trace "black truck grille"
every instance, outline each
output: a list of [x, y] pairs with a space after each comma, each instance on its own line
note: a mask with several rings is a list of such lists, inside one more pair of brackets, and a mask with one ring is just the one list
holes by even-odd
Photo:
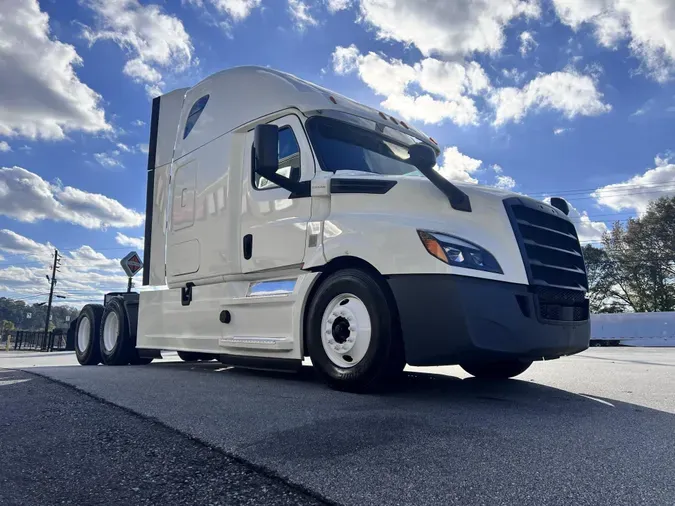
[[574, 225], [560, 212], [540, 202], [530, 199], [516, 197], [504, 201], [522, 256], [530, 284], [537, 296], [539, 315], [541, 319], [560, 321], [582, 321], [588, 319], [588, 303], [585, 297], [585, 293], [588, 287], [586, 271], [581, 248]]

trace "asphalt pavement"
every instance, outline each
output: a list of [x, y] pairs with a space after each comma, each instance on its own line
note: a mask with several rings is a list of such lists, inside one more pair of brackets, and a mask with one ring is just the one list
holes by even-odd
[[0, 502], [3, 506], [84, 505], [257, 505], [264, 504], [287, 505], [319, 505], [323, 502], [224, 454], [160, 424], [98, 400], [49, 380], [19, 371], [0, 370], [0, 410], [2, 414], [0, 444]]
[[[484, 382], [469, 377], [456, 367], [409, 370], [400, 390], [381, 395], [362, 395], [334, 392], [315, 380], [309, 367], [298, 375], [243, 371], [215, 363], [183, 364], [173, 356], [145, 367], [83, 367], [74, 365], [73, 354], [0, 354], [0, 367], [22, 368], [67, 385], [53, 394], [57, 398], [64, 393], [96, 402], [75, 389], [128, 410], [151, 432], [171, 429], [174, 438], [184, 434], [222, 452], [221, 457], [233, 456], [263, 472], [264, 477], [300, 493], [305, 489], [327, 500], [350, 505], [387, 504], [414, 505], [435, 504], [490, 505], [675, 504], [675, 349], [595, 348], [580, 355], [535, 365], [518, 379], [504, 382]], [[272, 496], [251, 499], [258, 504], [279, 504]], [[91, 416], [101, 427], [112, 426], [106, 417]], [[224, 477], [222, 487], [239, 487]], [[174, 463], [180, 467], [185, 454], [178, 454]], [[122, 438], [114, 447], [127, 447]], [[169, 442], [157, 440], [157, 449]], [[115, 468], [109, 480], [116, 481]]]

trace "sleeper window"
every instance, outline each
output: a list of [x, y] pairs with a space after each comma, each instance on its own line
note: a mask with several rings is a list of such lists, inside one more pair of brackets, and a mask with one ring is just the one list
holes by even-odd
[[[287, 178], [292, 179], [299, 180], [300, 176], [300, 149], [296, 138], [291, 127], [282, 127], [279, 131], [279, 166], [277, 173]], [[254, 174], [254, 187], [260, 190], [274, 188], [278, 186], [258, 174]]]
[[183, 138], [184, 139], [188, 136], [191, 131], [199, 118], [207, 103], [210, 95], [205, 95], [196, 101], [189, 112], [185, 127]]

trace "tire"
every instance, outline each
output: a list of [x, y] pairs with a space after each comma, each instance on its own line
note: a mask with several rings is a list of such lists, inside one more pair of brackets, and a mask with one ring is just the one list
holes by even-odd
[[75, 349], [78, 362], [82, 365], [96, 365], [101, 362], [99, 336], [101, 320], [104, 309], [102, 305], [96, 304], [88, 304], [83, 307], [78, 317], [75, 336]]
[[178, 355], [181, 360], [186, 362], [209, 361], [214, 360], [217, 356], [205, 353], [193, 352], [177, 351]]
[[532, 361], [514, 359], [495, 362], [471, 363], [459, 364], [466, 372], [477, 378], [494, 379], [505, 379], [512, 378], [521, 374], [527, 370], [531, 365]]
[[135, 351], [135, 346], [129, 332], [128, 318], [122, 297], [113, 297], [109, 301], [104, 310], [101, 320], [101, 328], [99, 337], [101, 358], [105, 365], [127, 365], [131, 360]]
[[373, 391], [392, 384], [402, 372], [405, 365], [404, 349], [395, 305], [384, 283], [361, 270], [350, 268], [333, 273], [321, 283], [311, 300], [306, 321], [306, 342], [313, 365], [322, 380], [335, 389], [356, 392]]

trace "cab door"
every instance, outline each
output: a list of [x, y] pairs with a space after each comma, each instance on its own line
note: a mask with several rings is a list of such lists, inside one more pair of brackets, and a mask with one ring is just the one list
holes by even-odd
[[[287, 268], [301, 265], [304, 257], [308, 223], [311, 216], [311, 199], [309, 195], [291, 196], [291, 192], [254, 173], [252, 156], [254, 137], [254, 129], [247, 133], [244, 155], [244, 183], [241, 223], [241, 264], [243, 273]], [[292, 114], [270, 123], [279, 126], [279, 174], [297, 181], [309, 181], [315, 176], [315, 164], [312, 152], [303, 127], [298, 116]]]

